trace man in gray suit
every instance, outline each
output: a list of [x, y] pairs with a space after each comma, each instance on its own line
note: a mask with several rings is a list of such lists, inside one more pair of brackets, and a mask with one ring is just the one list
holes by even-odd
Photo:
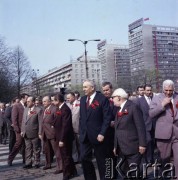
[[73, 92], [69, 92], [66, 97], [67, 97], [67, 102], [68, 102], [67, 104], [71, 110], [72, 114], [72, 124], [74, 132], [74, 137], [72, 151], [72, 156], [75, 163], [78, 163], [80, 160], [80, 155], [79, 138], [79, 126], [80, 110], [80, 101], [76, 99], [75, 94]]
[[34, 152], [34, 158], [35, 168], [39, 168], [40, 162], [40, 158], [41, 144], [40, 139], [41, 125], [40, 118], [41, 120], [42, 109], [38, 107], [35, 107], [35, 98], [33, 97], [28, 97], [27, 102], [27, 108], [25, 108], [23, 115], [21, 131], [21, 136], [23, 136], [25, 140], [26, 150], [25, 148], [26, 161], [26, 165], [22, 168], [27, 169], [33, 168], [32, 167], [32, 156]]
[[160, 157], [162, 161], [162, 170], [166, 169], [165, 168], [165, 163], [170, 163], [171, 152], [173, 151], [173, 158], [175, 169], [175, 174], [178, 178], [178, 96], [174, 91], [174, 85], [173, 81], [169, 80], [165, 80], [163, 83], [163, 93], [158, 94], [160, 95], [154, 96], [154, 97], [150, 105], [150, 109], [149, 114], [151, 118], [157, 118], [156, 125], [155, 133], [155, 137], [157, 140], [157, 147], [160, 153]]

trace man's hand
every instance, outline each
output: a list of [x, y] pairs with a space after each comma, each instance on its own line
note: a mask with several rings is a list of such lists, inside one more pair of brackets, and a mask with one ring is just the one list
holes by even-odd
[[97, 139], [99, 142], [103, 142], [104, 140], [104, 136], [100, 134], [97, 136]]
[[144, 154], [146, 149], [145, 147], [139, 146], [139, 152], [140, 154]]
[[114, 155], [117, 156], [118, 156], [117, 151], [116, 153], [116, 148], [114, 148], [113, 151]]
[[23, 138], [23, 132], [20, 133]]
[[43, 140], [42, 139], [42, 135], [39, 134], [39, 139]]
[[164, 107], [171, 102], [171, 98], [165, 97], [162, 102], [162, 106]]
[[64, 145], [64, 143], [60, 141], [59, 143], [59, 147], [63, 147]]

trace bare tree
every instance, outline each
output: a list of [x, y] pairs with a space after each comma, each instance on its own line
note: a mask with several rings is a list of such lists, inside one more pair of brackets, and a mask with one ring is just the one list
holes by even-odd
[[24, 85], [29, 84], [27, 83], [31, 82], [32, 73], [33, 73], [29, 62], [26, 56], [25, 55], [23, 50], [18, 46], [12, 51], [11, 56], [11, 74], [14, 78], [14, 81], [16, 84], [17, 95], [20, 95], [21, 91], [21, 87]]

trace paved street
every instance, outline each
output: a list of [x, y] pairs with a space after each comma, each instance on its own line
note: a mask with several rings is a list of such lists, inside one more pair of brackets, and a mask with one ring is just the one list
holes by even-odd
[[[13, 162], [13, 166], [9, 167], [8, 165], [7, 167], [8, 148], [8, 145], [0, 145], [0, 180], [31, 180], [35, 179], [42, 180], [62, 180], [62, 174], [54, 175], [53, 173], [55, 170], [55, 163], [52, 164], [52, 169], [44, 171], [43, 168], [42, 170], [45, 161], [44, 160], [44, 155], [42, 155], [41, 166], [39, 169], [33, 169], [25, 170], [21, 167], [23, 167], [21, 155], [19, 154], [18, 154]], [[83, 180], [82, 170], [80, 165], [76, 165], [79, 176], [75, 178], [72, 179], [76, 180]]]

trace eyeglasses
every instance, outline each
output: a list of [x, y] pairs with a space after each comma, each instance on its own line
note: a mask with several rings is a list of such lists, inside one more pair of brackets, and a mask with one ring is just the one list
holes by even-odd
[[173, 92], [173, 90], [163, 90], [166, 92]]
[[119, 96], [113, 96], [112, 99], [114, 99], [116, 97], [121, 97]]

